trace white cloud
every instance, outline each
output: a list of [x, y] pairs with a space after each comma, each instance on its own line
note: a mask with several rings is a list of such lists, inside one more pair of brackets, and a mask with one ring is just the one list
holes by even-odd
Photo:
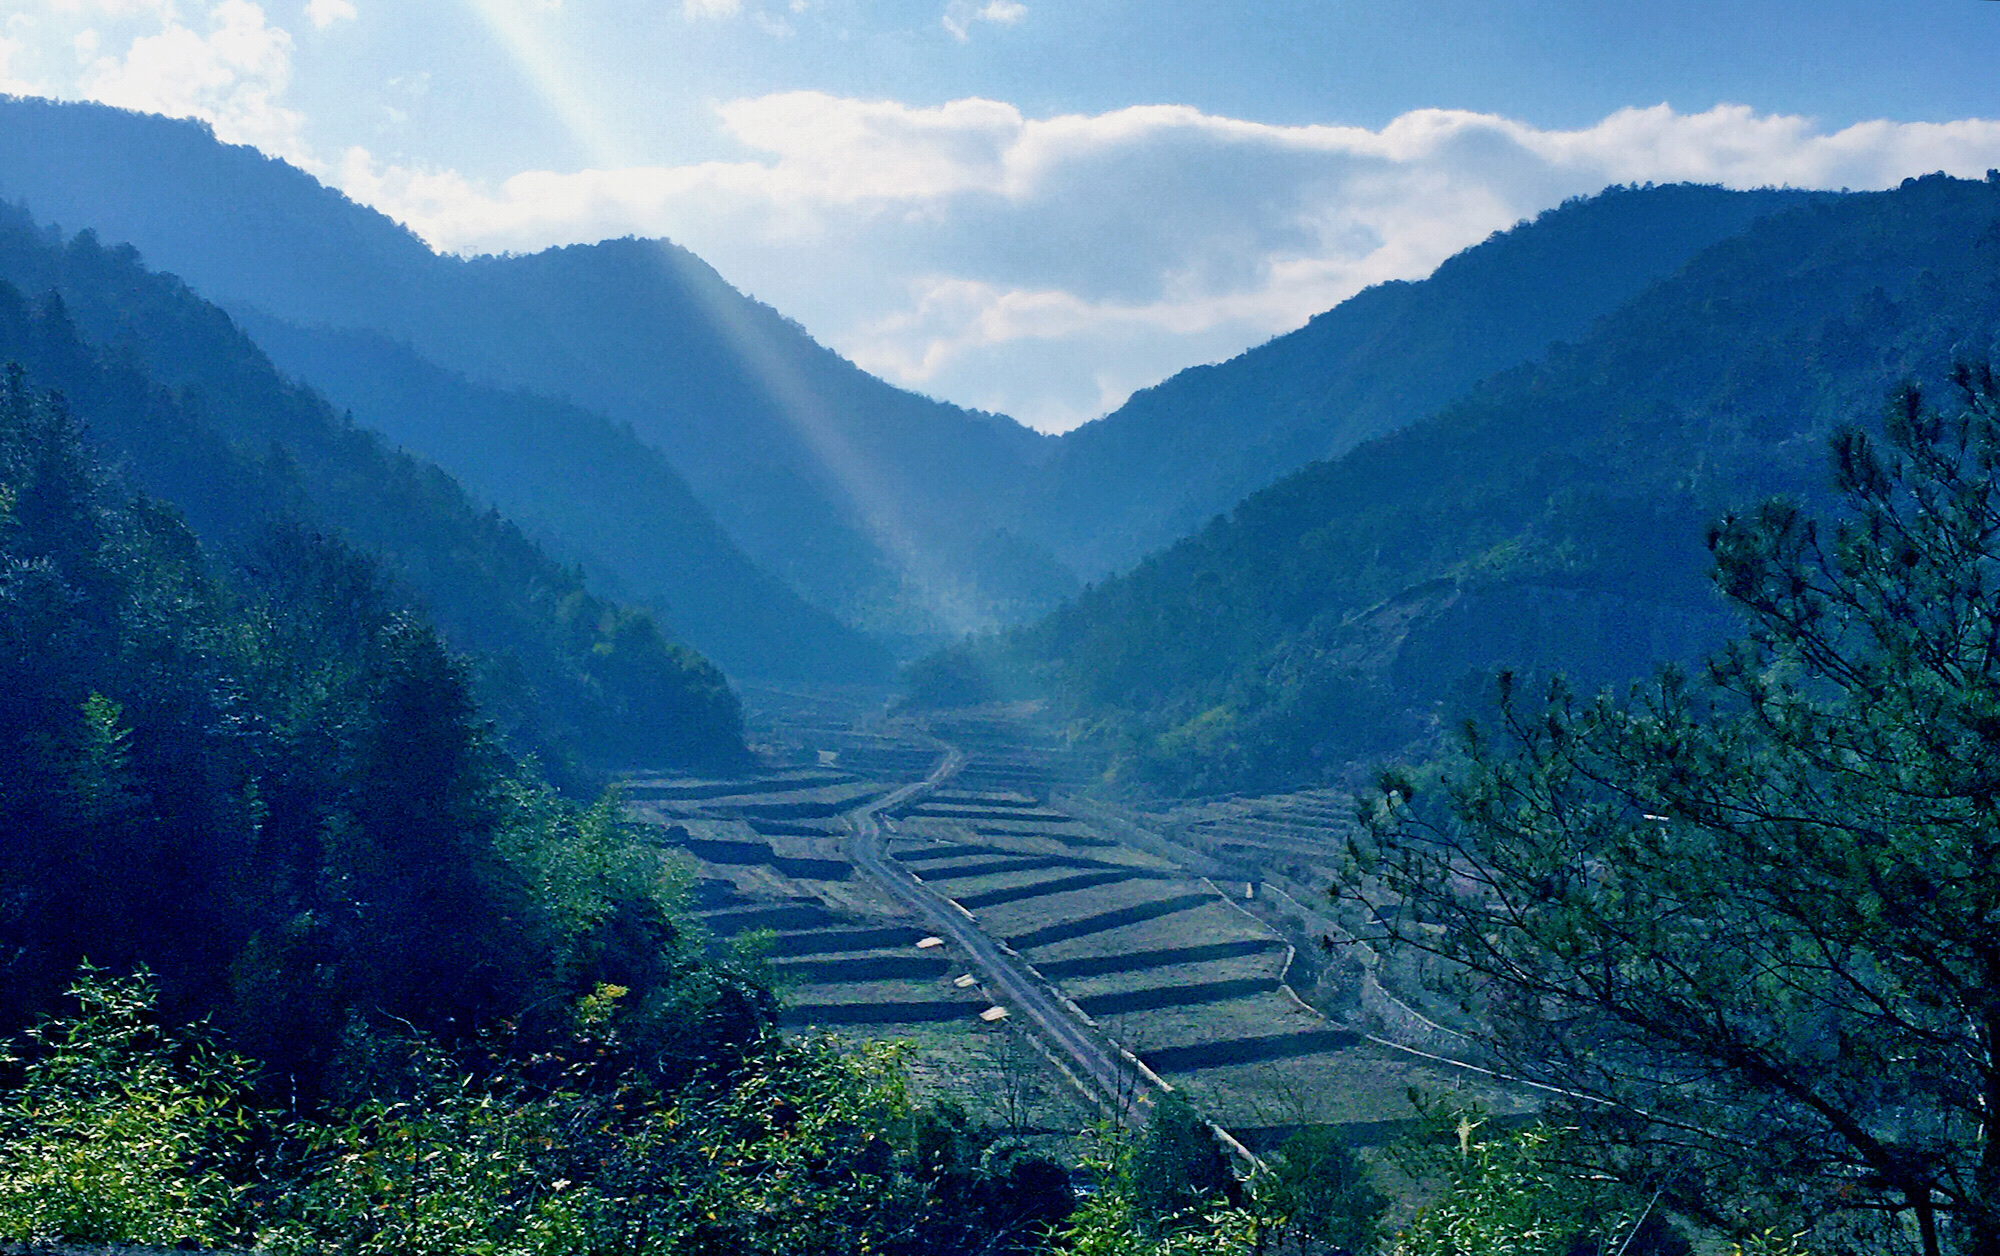
[[997, 25], [1014, 25], [1028, 13], [1027, 6], [1014, 0], [951, 0], [940, 20], [943, 27], [959, 42], [968, 42], [972, 23], [981, 21]]
[[1691, 180], [1738, 186], [1881, 187], [1936, 169], [1973, 177], [2000, 163], [2000, 122], [1865, 123], [1827, 134], [1806, 119], [1725, 106], [1690, 115], [1660, 107], [1621, 110], [1586, 128], [1547, 131], [1499, 116], [1436, 109], [1408, 113], [1382, 127], [1270, 126], [1165, 105], [1030, 120], [1009, 104], [972, 98], [929, 108], [794, 92], [721, 105], [719, 122], [747, 151], [746, 159], [681, 166], [524, 173], [490, 187], [448, 172], [379, 166], [357, 149], [340, 166], [339, 183], [448, 250], [526, 250], [629, 233], [672, 237], [866, 367], [906, 385], [1053, 428], [1070, 426], [1121, 402], [1130, 391], [1194, 362], [1219, 359], [1292, 327], [1373, 282], [1426, 275], [1443, 258], [1562, 199], [1616, 182]]
[[741, 0], [682, 0], [682, 10], [684, 17], [690, 20], [713, 19], [722, 19], [736, 16], [741, 11]]
[[338, 21], [355, 20], [359, 14], [351, 0], [309, 0], [304, 13], [316, 29], [323, 30]]
[[78, 85], [82, 96], [130, 109], [208, 120], [224, 140], [252, 144], [269, 152], [296, 159], [305, 157], [298, 134], [304, 118], [279, 102], [290, 81], [292, 41], [286, 30], [268, 25], [262, 8], [249, 0], [222, 0], [208, 8], [205, 34], [177, 21], [168, 21], [158, 32], [133, 38], [121, 55], [102, 55], [90, 61]]
[[[0, 90], [19, 94], [95, 100], [127, 108], [206, 120], [225, 141], [251, 144], [312, 167], [299, 135], [304, 118], [281, 103], [292, 75], [292, 36], [268, 22], [262, 6], [249, 0], [216, 0], [193, 6], [189, 17], [174, 0], [17, 0], [0, 39]], [[352, 14], [351, 0], [312, 0], [309, 11]]]

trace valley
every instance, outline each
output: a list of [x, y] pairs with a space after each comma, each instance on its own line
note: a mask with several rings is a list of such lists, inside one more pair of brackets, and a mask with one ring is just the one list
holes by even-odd
[[[796, 1253], [1529, 1252], [1805, 1256], [1794, 1237], [1821, 1225], [1827, 1251], [2000, 1252], [1994, 1009], [2000, 748], [2000, 170], [1860, 192], [1618, 184], [1520, 220], [1414, 280], [1378, 283], [1236, 358], [1179, 372], [1060, 437], [876, 379], [673, 241], [630, 237], [499, 256], [449, 256], [302, 171], [183, 121], [0, 96], [0, 1035], [0, 1169], [0, 1239], [73, 1238], [7, 1219], [57, 1157], [8, 1162], [17, 1129], [68, 1147], [34, 1072], [102, 1036], [157, 1116], [153, 1085], [231, 1096], [173, 1172], [219, 1185], [210, 1219], [147, 1243], [402, 1255], [380, 1217], [445, 1196], [420, 1183], [464, 1147], [467, 1228], [437, 1253], [743, 1251], [772, 1214]], [[1407, 1242], [1460, 1200], [1485, 1236], [1517, 1221], [1534, 1244]], [[119, 1088], [68, 1074], [78, 1122], [124, 1122]]]
[[736, 780], [633, 775], [619, 786], [627, 815], [689, 868], [693, 906], [718, 944], [746, 934], [766, 952], [792, 1030], [914, 1042], [918, 1085], [965, 1097], [978, 1111], [1047, 1133], [1074, 1132], [1079, 1117], [1100, 1111], [1141, 1127], [1157, 1093], [1178, 1089], [1250, 1149], [1272, 1146], [1301, 1124], [1333, 1124], [1359, 1143], [1377, 1142], [1410, 1125], [1409, 1090], [1476, 1101], [1499, 1113], [1530, 1110], [1531, 1093], [1499, 1082], [1478, 1065], [1472, 1046], [1391, 995], [1350, 947], [1334, 962], [1317, 939], [1345, 928], [1331, 910], [1312, 910], [1345, 833], [1334, 791], [1138, 812], [1081, 797], [1081, 767], [1026, 707], [1001, 705], [947, 714], [890, 713], [859, 695], [783, 693], [747, 691], [749, 728], [768, 767]]

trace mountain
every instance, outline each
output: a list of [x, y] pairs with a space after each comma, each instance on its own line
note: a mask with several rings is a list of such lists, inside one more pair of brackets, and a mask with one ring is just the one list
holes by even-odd
[[[476, 383], [567, 400], [629, 428], [681, 472], [724, 529], [756, 563], [849, 623], [892, 639], [925, 640], [1043, 607], [1075, 586], [1064, 569], [1023, 537], [1007, 534], [1002, 502], [1046, 453], [1052, 441], [1000, 416], [974, 413], [898, 390], [854, 367], [769, 308], [744, 297], [693, 255], [667, 242], [627, 239], [510, 257], [442, 258], [397, 224], [321, 185], [303, 172], [246, 148], [219, 144], [205, 126], [88, 105], [0, 99], [0, 195], [23, 202], [41, 217], [135, 244], [149, 260], [234, 312], [259, 312], [306, 329], [375, 332]], [[591, 487], [552, 482], [546, 491], [589, 496]], [[336, 404], [351, 403], [329, 383]]]
[[986, 662], [1062, 699], [1113, 754], [1117, 771], [1185, 791], [1258, 787], [1335, 776], [1356, 762], [1423, 742], [1441, 721], [1471, 708], [1494, 669], [1567, 670], [1586, 688], [1642, 676], [1660, 659], [1694, 660], [1735, 628], [1706, 578], [1706, 523], [1774, 494], [1813, 499], [1828, 487], [1827, 436], [1842, 423], [1871, 421], [1898, 380], [1938, 381], [1958, 358], [1991, 355], [2000, 326], [2000, 186], [1934, 175], [1889, 192], [1828, 197], [1761, 219], [1619, 307], [1574, 344], [1554, 346], [1536, 363], [1499, 374], [1429, 418], [1298, 472], [1035, 625], [984, 644]]
[[1378, 284], [1312, 319], [1306, 326], [1218, 365], [1191, 368], [1136, 394], [1114, 413], [1066, 433], [1029, 496], [1023, 525], [1086, 578], [1125, 569], [1144, 555], [1192, 532], [1248, 495], [1315, 460], [1336, 457], [1366, 440], [1407, 425], [1450, 402], [1484, 377], [1538, 357], [1552, 342], [1578, 338], [1593, 322], [1714, 243], [1740, 232], [1759, 217], [1813, 200], [1813, 193], [1674, 185], [1615, 188], [1561, 205], [1450, 258], [1425, 280]]
[[35, 387], [58, 389], [95, 442], [149, 495], [177, 507], [204, 542], [233, 561], [255, 563], [276, 526], [328, 533], [376, 557], [441, 627], [453, 646], [480, 659], [483, 697], [518, 747], [538, 752], [559, 772], [572, 757], [599, 767], [645, 763], [722, 769], [744, 761], [740, 706], [715, 668], [693, 651], [665, 640], [649, 616], [593, 594], [578, 574], [552, 560], [498, 513], [476, 504], [449, 476], [346, 421], [317, 394], [283, 377], [222, 310], [198, 297], [176, 278], [147, 271], [129, 245], [106, 250], [89, 231], [64, 239], [17, 210], [0, 206], [0, 361], [21, 363]]
[[257, 344], [288, 372], [338, 396], [357, 422], [446, 466], [475, 496], [491, 502], [555, 555], [581, 566], [594, 588], [643, 605], [732, 674], [775, 680], [886, 678], [891, 662], [881, 646], [803, 599], [744, 556], [658, 450], [593, 411], [522, 390], [479, 385], [420, 358], [408, 345], [369, 331], [309, 331], [252, 311], [240, 320]]

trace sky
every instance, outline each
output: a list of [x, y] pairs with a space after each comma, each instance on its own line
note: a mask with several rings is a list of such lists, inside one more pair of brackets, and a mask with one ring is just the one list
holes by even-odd
[[910, 389], [1059, 431], [1091, 419], [1185, 366], [1222, 359], [1289, 329], [1373, 282], [1422, 277], [1447, 256], [1562, 200], [1616, 183], [1691, 179], [1734, 186], [1881, 187], [1936, 169], [1973, 177], [2000, 163], [2000, 7], [1992, 0], [1664, 0], [1646, 7], [1568, 0], [1264, 0], [393, 0], [0, 0], [0, 91], [102, 102], [209, 121], [220, 138], [277, 154], [408, 225], [443, 252], [520, 252], [629, 234], [670, 237], [864, 367]]

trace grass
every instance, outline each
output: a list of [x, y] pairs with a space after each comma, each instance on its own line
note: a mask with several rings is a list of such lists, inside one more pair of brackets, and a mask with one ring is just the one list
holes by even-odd
[[1074, 824], [1076, 820], [1066, 813], [1047, 809], [1001, 808], [922, 803], [902, 814], [912, 818], [931, 818], [964, 821], [1001, 821], [1013, 823]]
[[797, 1003], [786, 1007], [780, 1018], [781, 1025], [794, 1028], [861, 1024], [890, 1025], [966, 1020], [974, 1020], [981, 1006], [962, 1002], [922, 1001], [895, 1002], [868, 1001], [828, 1003]]
[[[888, 847], [899, 862], [975, 911], [990, 934], [1008, 939], [1093, 1016], [1233, 1127], [1327, 1120], [1358, 1130], [1391, 1128], [1411, 1117], [1405, 1091], [1464, 1089], [1478, 1076], [1372, 1045], [1272, 993], [1285, 952], [1283, 943], [1211, 890], [1025, 793], [980, 793], [963, 787], [934, 795], [895, 823]], [[769, 954], [787, 995], [786, 1025], [839, 1028], [843, 1036], [914, 1041], [913, 1084], [918, 1093], [951, 1094], [976, 1111], [993, 1100], [992, 1047], [1020, 1031], [980, 1025], [983, 997], [950, 984], [963, 965], [948, 954], [913, 950], [922, 930], [903, 925], [857, 923], [852, 914], [880, 910], [859, 888], [826, 821], [880, 790], [839, 770], [809, 768], [744, 782], [633, 782], [634, 811], [693, 830], [681, 843], [718, 880], [698, 883], [695, 897], [718, 934], [765, 926], [778, 930]], [[1269, 863], [1313, 840], [1293, 816], [1236, 815], [1188, 833], [1196, 842], [1259, 845], [1252, 862]], [[1050, 1127], [1075, 1129], [1091, 1115], [1047, 1066], [1037, 1061]], [[992, 765], [994, 780], [1043, 777], [1034, 764]]]
[[1122, 866], [1103, 861], [1068, 855], [1013, 856], [1005, 858], [976, 859], [972, 862], [946, 864], [939, 862], [949, 855], [940, 854], [932, 857], [921, 873], [929, 880], [967, 879], [999, 873], [1036, 871], [1050, 869], [1083, 870], [1111, 868]]
[[1202, 1046], [1239, 1040], [1285, 1037], [1329, 1027], [1329, 1021], [1314, 1013], [1303, 1011], [1279, 993], [1262, 993], [1191, 1007], [1167, 1007], [1102, 1018], [1105, 1027], [1133, 1050], [1149, 1057], [1152, 1051]]
[[1075, 1002], [1093, 1017], [1113, 1016], [1170, 1007], [1188, 1007], [1275, 992], [1280, 984], [1276, 975], [1232, 978], [1209, 982], [1181, 982], [1101, 994], [1078, 996]]
[[938, 979], [947, 975], [953, 964], [951, 956], [930, 952], [899, 952], [786, 959], [774, 961], [771, 968], [781, 981], [793, 980], [823, 984], [849, 982], [867, 982], [897, 979]]
[[811, 880], [847, 880], [854, 871], [848, 861], [780, 854], [767, 842], [697, 837], [689, 835], [675, 837], [677, 847], [705, 863], [717, 866], [766, 866], [786, 876]]
[[1282, 952], [1284, 944], [1273, 939], [1249, 938], [1205, 945], [1082, 957], [1038, 963], [1037, 968], [1050, 979], [1067, 981], [1111, 974], [1122, 974], [1180, 965], [1192, 965], [1241, 958], [1273, 956]]
[[[919, 846], [913, 845], [900, 850], [892, 849], [892, 855], [900, 862], [912, 864], [922, 864], [974, 855], [1033, 857], [1002, 847], [987, 845], [977, 845], [945, 842]], [[919, 867], [920, 872], [927, 871]]]
[[1099, 919], [1082, 929], [1065, 929], [1013, 942], [1017, 949], [1035, 951], [1030, 960], [1038, 965], [1045, 960], [1111, 956], [1178, 946], [1196, 946], [1239, 941], [1262, 936], [1243, 916], [1219, 898], [1205, 892], [1175, 900], [1176, 909], [1157, 913], [1145, 912], [1119, 919]]
[[807, 773], [795, 775], [774, 775], [734, 780], [683, 780], [671, 778], [632, 778], [619, 783], [619, 794], [628, 801], [665, 803], [706, 801], [714, 799], [753, 796], [851, 785], [858, 779], [850, 773]]
[[[1001, 934], [1015, 950], [1028, 950], [1149, 921], [1207, 905], [1214, 897], [1205, 891], [1161, 896], [1158, 885], [1134, 886], [1128, 884], [1115, 887], [1104, 887], [1041, 899], [1029, 904], [1008, 904], [986, 920], [990, 930]], [[1088, 909], [1113, 899], [1111, 891], [1142, 889], [1154, 891], [1124, 905], [1093, 912]]]
[[781, 820], [751, 819], [747, 822], [754, 832], [768, 836], [793, 836], [813, 838], [822, 838], [834, 835], [834, 831], [826, 827]]
[[1138, 870], [1089, 871], [1071, 876], [977, 890], [969, 893], [953, 890], [950, 895], [968, 909], [978, 910], [1010, 903], [1023, 902], [1138, 880], [1158, 881], [1164, 878]]
[[1083, 1003], [1097, 997], [1168, 986], [1197, 986], [1229, 981], [1250, 980], [1276, 981], [1285, 955], [1283, 950], [1263, 950], [1248, 954], [1187, 963], [1146, 967], [1084, 977], [1069, 977], [1062, 984], [1071, 997]]
[[1295, 1033], [1216, 1041], [1173, 1048], [1146, 1048], [1137, 1053], [1156, 1071], [1166, 1074], [1292, 1058], [1343, 1050], [1365, 1041], [1354, 1031], [1331, 1028], [1319, 1028]]
[[1408, 1097], [1412, 1089], [1430, 1097], [1451, 1095], [1477, 1103], [1499, 1116], [1534, 1111], [1535, 1101], [1525, 1092], [1482, 1075], [1417, 1058], [1365, 1041], [1350, 1048], [1271, 1060], [1249, 1061], [1174, 1074], [1172, 1082], [1209, 1110], [1225, 1114], [1225, 1119], [1247, 1125], [1273, 1126], [1312, 1123], [1336, 1124], [1363, 1141], [1394, 1138], [1416, 1115]]
[[903, 946], [911, 947], [925, 935], [921, 930], [908, 926], [865, 926], [778, 933], [773, 939], [770, 953], [774, 956], [835, 955], [845, 952]]

